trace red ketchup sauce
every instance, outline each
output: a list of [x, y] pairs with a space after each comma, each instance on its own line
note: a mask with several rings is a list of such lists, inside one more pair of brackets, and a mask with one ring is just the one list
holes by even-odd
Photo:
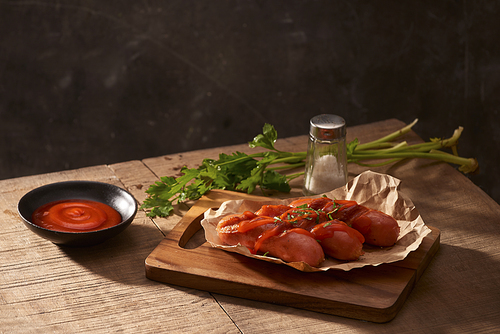
[[33, 223], [41, 227], [51, 230], [66, 232], [86, 232], [95, 231], [108, 228], [116, 225], [120, 223], [122, 219], [121, 215], [113, 208], [105, 204], [99, 202], [88, 200], [73, 199], [71, 200], [65, 200], [50, 202], [36, 209], [32, 215], [32, 219]]

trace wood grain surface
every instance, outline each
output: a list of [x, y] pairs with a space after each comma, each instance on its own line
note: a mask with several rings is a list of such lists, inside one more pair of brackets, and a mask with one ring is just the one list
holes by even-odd
[[[133, 333], [399, 333], [496, 333], [500, 328], [500, 206], [463, 175], [447, 164], [423, 160], [411, 160], [371, 170], [389, 174], [402, 180], [401, 190], [412, 199], [426, 223], [441, 230], [440, 249], [423, 273], [396, 317], [388, 323], [379, 324], [273, 304], [150, 281], [145, 274], [145, 260], [176, 225], [194, 203], [179, 206], [170, 218], [150, 219], [141, 211], [125, 232], [103, 244], [83, 249], [68, 249], [54, 245], [36, 236], [25, 227], [17, 215], [17, 202], [28, 191], [43, 184], [68, 180], [94, 180], [118, 185], [130, 191], [140, 203], [145, 198], [144, 190], [161, 176], [176, 175], [182, 165], [195, 166], [204, 158], [216, 158], [220, 152], [230, 153], [234, 150], [248, 151], [247, 144], [176, 154], [137, 161], [130, 161], [108, 166], [98, 166], [0, 181], [0, 333], [112, 333], [116, 332]], [[363, 142], [379, 137], [400, 128], [403, 124], [395, 119], [348, 128], [348, 140], [357, 137]], [[284, 150], [304, 151], [307, 144], [307, 136], [279, 139], [277, 145]], [[368, 168], [349, 165], [350, 179]], [[412, 132], [405, 137], [410, 143], [422, 140]], [[300, 180], [296, 180], [291, 196], [300, 193]]]
[[[196, 314], [201, 319], [214, 319], [198, 323], [196, 327], [198, 332], [215, 332], [219, 330], [237, 332], [231, 321], [208, 293], [184, 288], [173, 288], [150, 281], [144, 276], [144, 260], [164, 236], [143, 212], [139, 212], [132, 225], [120, 235], [103, 244], [88, 248], [62, 248], [38, 237], [25, 228], [17, 216], [16, 209], [17, 202], [24, 193], [43, 184], [67, 180], [84, 179], [106, 182], [125, 187], [112, 170], [124, 172], [132, 179], [124, 178], [126, 183], [140, 179], [148, 183], [154, 180], [150, 171], [141, 164], [131, 163], [112, 167], [100, 166], [72, 171], [21, 178], [13, 182], [9, 180], [1, 182], [3, 211], [1, 217], [0, 245], [2, 254], [0, 258], [0, 332], [5, 333], [43, 333], [47, 332], [66, 333], [114, 332], [125, 331], [136, 333], [149, 333], [157, 331], [190, 331], [192, 324], [184, 319], [186, 313]], [[133, 194], [139, 197], [139, 191]]]

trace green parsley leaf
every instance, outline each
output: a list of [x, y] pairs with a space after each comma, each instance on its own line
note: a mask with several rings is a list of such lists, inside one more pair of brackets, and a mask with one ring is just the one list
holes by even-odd
[[275, 150], [274, 145], [277, 139], [277, 132], [273, 126], [267, 123], [266, 123], [263, 128], [263, 134], [260, 134], [255, 137], [252, 142], [249, 143], [249, 146], [253, 148], [256, 147], [263, 147], [270, 150]]

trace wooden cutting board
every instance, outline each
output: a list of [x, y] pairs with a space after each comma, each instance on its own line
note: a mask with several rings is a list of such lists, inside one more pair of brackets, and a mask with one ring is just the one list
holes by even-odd
[[[206, 210], [210, 208], [218, 208], [221, 203], [227, 200], [240, 198], [263, 201], [262, 197], [219, 190], [214, 190], [203, 197], [191, 208], [176, 226], [160, 243], [147, 258], [145, 262], [147, 278], [160, 282], [238, 297], [272, 303], [329, 314], [381, 323], [390, 321], [395, 317], [413, 288], [439, 248], [440, 230], [430, 227], [432, 233], [425, 238], [419, 248], [401, 261], [374, 267], [370, 266], [349, 271], [331, 270], [325, 272], [305, 273], [284, 265], [269, 263], [211, 247], [204, 239], [200, 223]], [[194, 244], [190, 240], [195, 234], [202, 241]]]

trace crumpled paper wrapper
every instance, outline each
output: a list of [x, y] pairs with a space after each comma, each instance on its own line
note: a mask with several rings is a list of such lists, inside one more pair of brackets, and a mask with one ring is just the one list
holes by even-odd
[[288, 204], [296, 199], [252, 201], [248, 200], [230, 200], [225, 202], [216, 210], [211, 209], [207, 210], [201, 223], [204, 229], [206, 239], [213, 247], [240, 254], [265, 261], [287, 265], [304, 272], [312, 272], [325, 271], [333, 269], [348, 271], [352, 269], [367, 266], [377, 266], [381, 264], [395, 262], [403, 259], [412, 251], [416, 250], [424, 239], [431, 231], [426, 225], [411, 200], [397, 189], [401, 181], [389, 175], [366, 171], [355, 178], [345, 186], [324, 194], [309, 197], [320, 197], [325, 195], [333, 199], [340, 199], [353, 200], [364, 206], [381, 211], [394, 217], [400, 226], [400, 235], [396, 244], [391, 247], [376, 247], [364, 244], [365, 254], [355, 261], [340, 261], [327, 257], [320, 267], [312, 267], [302, 262], [285, 262], [280, 259], [267, 256], [254, 255], [245, 247], [240, 245], [230, 246], [222, 244], [216, 230], [217, 225], [221, 218], [227, 215], [247, 211], [257, 211], [264, 204]]

